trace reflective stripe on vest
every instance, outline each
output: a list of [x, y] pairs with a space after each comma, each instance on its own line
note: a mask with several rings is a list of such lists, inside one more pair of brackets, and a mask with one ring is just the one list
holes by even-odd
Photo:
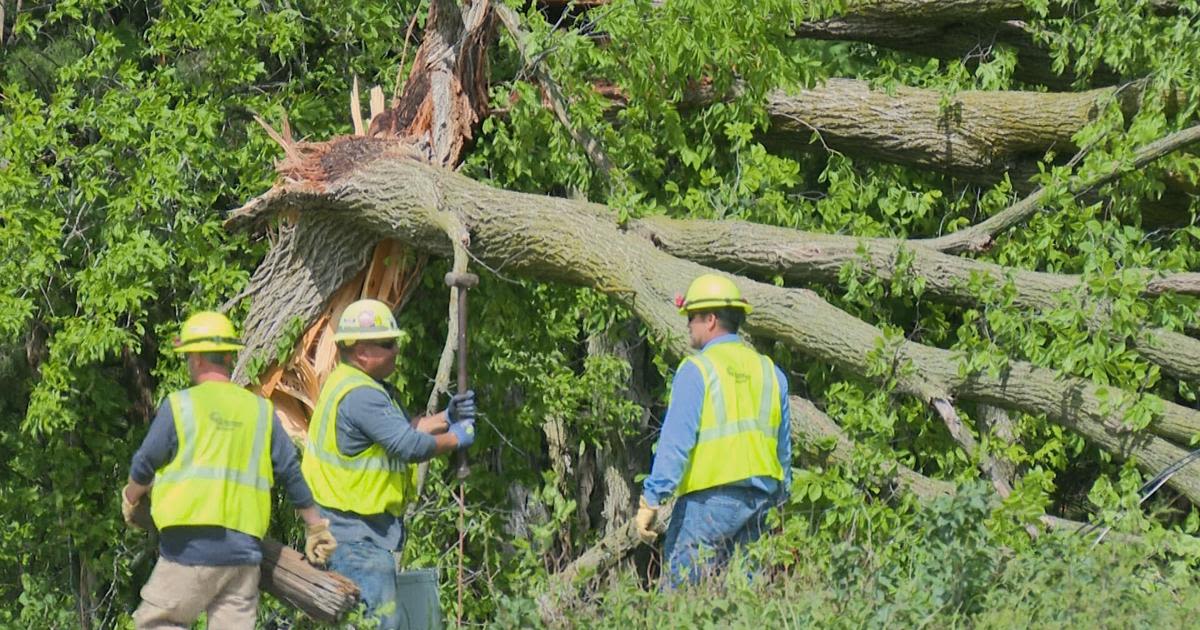
[[271, 439], [273, 409], [268, 401], [230, 383], [205, 383], [168, 396], [179, 446], [175, 457], [157, 472], [151, 495], [152, 514], [158, 527], [212, 525], [221, 526], [261, 538], [265, 533], [270, 519], [270, 488], [273, 482], [273, 472], [268, 445]]
[[[712, 346], [704, 352], [686, 359], [698, 368], [704, 381], [704, 396], [696, 443], [678, 489], [680, 495], [759, 476], [783, 479], [783, 471], [777, 456], [778, 433], [781, 422], [780, 387], [773, 362], [744, 344], [728, 343]], [[740, 412], [737, 417], [730, 418], [730, 409]], [[739, 383], [739, 379], [747, 379], [746, 384]]]
[[367, 515], [383, 513], [402, 515], [404, 507], [414, 492], [416, 467], [389, 456], [380, 444], [372, 444], [354, 457], [343, 455], [337, 444], [337, 417], [339, 404], [349, 392], [359, 387], [367, 387], [387, 394], [382, 386], [363, 372], [347, 364], [340, 364], [329, 376], [318, 397], [305, 448], [302, 470], [317, 503], [325, 507]]

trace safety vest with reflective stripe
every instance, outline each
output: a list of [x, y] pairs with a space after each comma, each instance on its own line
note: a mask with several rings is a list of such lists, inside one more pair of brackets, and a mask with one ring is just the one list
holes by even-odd
[[343, 362], [335, 368], [322, 387], [308, 431], [302, 470], [317, 503], [325, 507], [367, 515], [386, 513], [402, 516], [406, 504], [415, 493], [416, 467], [389, 456], [382, 446], [374, 443], [360, 453], [352, 456], [343, 455], [337, 444], [338, 406], [346, 395], [355, 388], [366, 387], [388, 394], [381, 385], [365, 373]]
[[273, 425], [273, 408], [270, 402], [236, 385], [226, 382], [206, 382], [168, 396], [179, 446], [173, 459], [157, 471], [151, 492], [151, 509], [154, 522], [160, 529], [173, 526], [220, 526], [260, 538], [266, 533], [270, 517], [270, 489], [273, 483], [273, 470], [270, 453]]
[[758, 476], [764, 476], [782, 480], [783, 472], [777, 453], [778, 435], [781, 419], [780, 386], [772, 360], [744, 344], [731, 342], [712, 345], [699, 354], [688, 357], [683, 361], [692, 363], [699, 369], [705, 384], [697, 440], [677, 491], [681, 495]]

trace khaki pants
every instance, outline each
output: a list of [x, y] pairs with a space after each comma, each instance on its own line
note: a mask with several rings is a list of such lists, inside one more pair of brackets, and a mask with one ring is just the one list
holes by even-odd
[[215, 566], [186, 566], [160, 557], [149, 579], [141, 591], [142, 602], [134, 614], [136, 629], [143, 630], [175, 629], [188, 630], [202, 612], [207, 611], [208, 628], [215, 630], [227, 630], [254, 629], [256, 619], [260, 570], [259, 565]]

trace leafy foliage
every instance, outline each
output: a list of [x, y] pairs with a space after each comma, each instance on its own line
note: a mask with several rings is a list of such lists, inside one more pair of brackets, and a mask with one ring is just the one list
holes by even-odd
[[[126, 625], [151, 563], [142, 535], [122, 533], [115, 496], [156, 400], [186, 382], [168, 341], [188, 311], [225, 305], [239, 315], [238, 296], [268, 243], [222, 229], [223, 213], [268, 187], [277, 150], [251, 119], [288, 117], [300, 136], [322, 139], [350, 130], [345, 102], [353, 77], [391, 89], [402, 69], [406, 27], [415, 15], [419, 38], [428, 2], [302, 0], [283, 3], [71, 0], [8, 12], [0, 61], [0, 305], [0, 458], [9, 463], [0, 486], [0, 511], [9, 522], [0, 537], [0, 625], [57, 627]], [[969, 288], [983, 306], [966, 308], [931, 302], [919, 277], [902, 272], [886, 283], [848, 265], [838, 287], [811, 287], [840, 308], [888, 332], [873, 354], [878, 368], [864, 378], [770, 347], [797, 392], [821, 403], [859, 445], [853, 465], [801, 468], [780, 532], [754, 551], [770, 578], [671, 596], [641, 589], [630, 576], [574, 612], [574, 623], [595, 625], [814, 624], [1174, 624], [1199, 601], [1187, 561], [1139, 547], [1085, 552], [1068, 539], [1029, 543], [1020, 526], [1044, 512], [1097, 517], [1160, 537], [1163, 524], [1195, 533], [1199, 517], [1162, 494], [1157, 521], [1136, 517], [1137, 473], [1044, 418], [1014, 413], [1019, 441], [1011, 445], [978, 430], [985, 451], [1002, 453], [1024, 471], [1024, 482], [1000, 505], [976, 489], [931, 507], [879, 493], [886, 462], [897, 460], [935, 478], [966, 481], [979, 473], [924, 403], [894, 395], [893, 343], [907, 338], [958, 352], [962, 373], [1002, 372], [1010, 360], [1027, 360], [1105, 385], [1113, 406], [1128, 403], [1127, 426], [1145, 428], [1158, 412], [1143, 394], [1195, 405], [1195, 384], [1170, 379], [1132, 350], [1145, 324], [1185, 331], [1198, 325], [1195, 297], [1145, 297], [1133, 266], [1182, 271], [1200, 267], [1194, 200], [1168, 230], [1148, 219], [1169, 178], [1200, 186], [1197, 155], [1183, 152], [1077, 199], [1065, 193], [1062, 156], [1046, 155], [1037, 180], [1054, 193], [1044, 209], [979, 257], [1013, 268], [1080, 274], [1086, 289], [1061, 297], [1060, 307], [1032, 313], [1014, 304], [1011, 278], [974, 277]], [[571, 121], [598, 136], [617, 170], [600, 174], [546, 107], [507, 35], [501, 34], [490, 58], [493, 104], [505, 114], [486, 118], [463, 172], [503, 188], [587, 198], [617, 207], [625, 218], [652, 215], [744, 220], [817, 231], [900, 238], [931, 236], [963, 228], [1006, 207], [1025, 183], [1002, 177], [991, 187], [809, 146], [768, 147], [764, 94], [842, 77], [940, 90], [946, 105], [962, 90], [1037, 89], [1012, 80], [1017, 52], [997, 47], [978, 63], [918, 58], [871, 45], [795, 40], [790, 25], [842, 12], [841, 2], [622, 0], [559, 19], [534, 6], [523, 13], [537, 50], [569, 98]], [[467, 619], [532, 624], [535, 604], [525, 596], [621, 516], [595, 472], [644, 470], [672, 361], [647, 345], [627, 313], [594, 291], [516, 281], [500, 270], [488, 274], [472, 301], [474, 378], [485, 414], [477, 451], [484, 462], [466, 490]], [[1076, 135], [1083, 175], [1127, 159], [1136, 147], [1193, 121], [1200, 98], [1195, 0], [1180, 2], [1179, 16], [1160, 16], [1143, 0], [1033, 1], [1030, 28], [1083, 87], [1107, 73], [1138, 80], [1143, 105], [1132, 115], [1112, 102]], [[412, 518], [406, 562], [441, 568], [445, 611], [453, 611], [458, 534], [454, 483], [439, 461]], [[433, 265], [400, 322], [410, 334], [395, 381], [414, 409], [427, 397], [446, 327], [439, 265]], [[561, 423], [571, 458], [556, 461], [546, 444], [547, 420]], [[271, 534], [296, 543], [301, 534], [282, 502]], [[260, 613], [264, 624], [307, 626], [275, 601]], [[596, 84], [616, 86], [627, 104], [614, 114]], [[701, 105], [692, 97], [701, 88], [719, 97]], [[1149, 606], [1169, 594], [1183, 607]], [[960, 411], [972, 426], [978, 409]]]

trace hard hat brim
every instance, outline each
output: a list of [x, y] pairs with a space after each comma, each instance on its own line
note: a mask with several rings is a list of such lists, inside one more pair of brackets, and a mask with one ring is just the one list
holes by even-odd
[[741, 310], [747, 315], [752, 312], [752, 308], [750, 304], [744, 300], [718, 299], [698, 300], [692, 303], [685, 303], [678, 311], [680, 315], [686, 315], [692, 312], [702, 310], [709, 310], [723, 308], [736, 308]]
[[227, 342], [217, 342], [205, 340], [198, 340], [179, 345], [173, 350], [177, 353], [221, 352], [226, 352], [237, 351], [243, 349], [245, 345]]
[[397, 338], [404, 336], [403, 332], [399, 330], [391, 331], [360, 332], [352, 332], [336, 333], [333, 338], [334, 342], [371, 340]]

